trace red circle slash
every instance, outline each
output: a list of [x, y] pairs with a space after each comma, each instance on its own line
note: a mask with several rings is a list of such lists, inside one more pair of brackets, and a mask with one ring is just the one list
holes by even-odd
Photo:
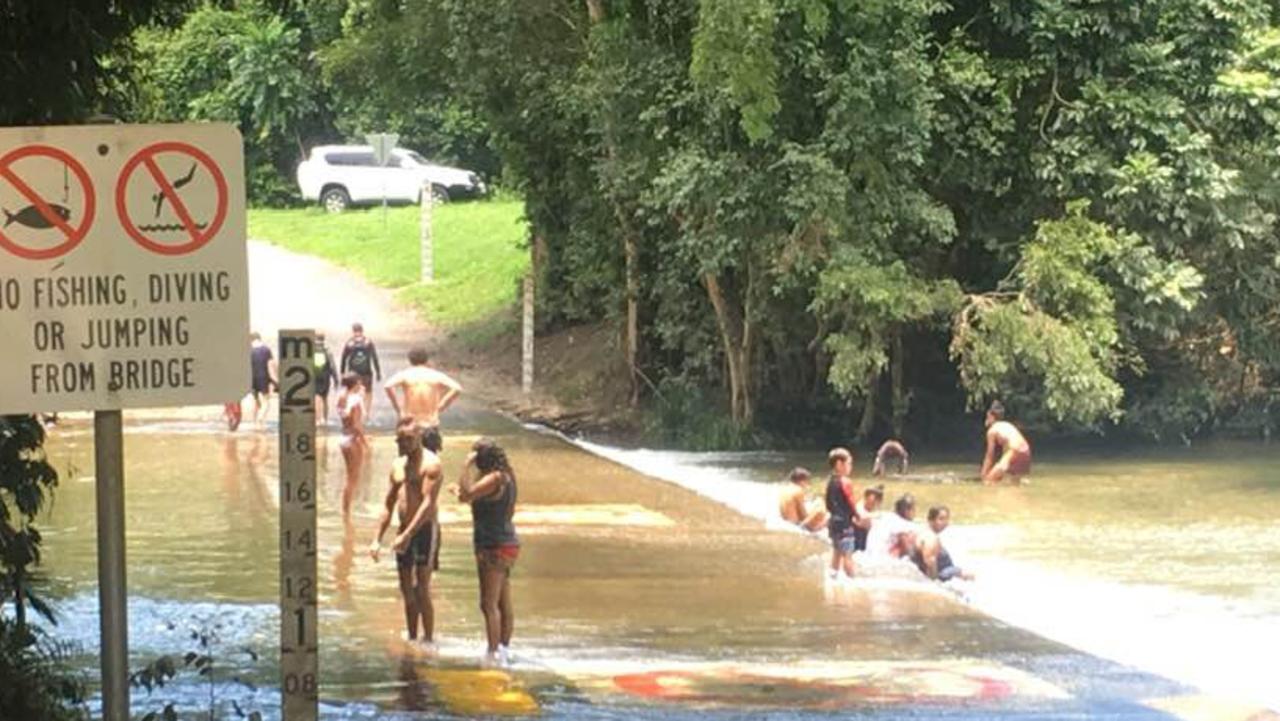
[[[221, 170], [209, 155], [190, 144], [179, 142], [161, 142], [144, 147], [132, 156], [122, 169], [117, 182], [115, 198], [117, 213], [124, 229], [136, 243], [147, 249], [163, 255], [185, 255], [201, 248], [217, 234], [226, 218], [229, 195], [227, 182]], [[176, 245], [163, 243], [145, 235], [132, 220], [127, 203], [127, 187], [132, 175], [140, 166], [144, 167], [180, 220], [190, 240]], [[161, 153], [180, 153], [195, 159], [214, 178], [217, 200], [213, 219], [203, 227], [197, 224], [175, 189], [155, 162], [155, 156]]]
[[[90, 177], [82, 165], [71, 155], [60, 149], [43, 145], [32, 145], [18, 148], [0, 157], [0, 177], [7, 181], [35, 207], [42, 217], [65, 236], [65, 241], [51, 248], [35, 249], [24, 246], [9, 238], [0, 230], [0, 246], [17, 256], [33, 260], [41, 260], [59, 257], [71, 251], [83, 241], [92, 223], [95, 211], [96, 196]], [[60, 162], [73, 173], [82, 186], [85, 198], [84, 209], [78, 226], [72, 227], [28, 184], [9, 167], [16, 161], [29, 157], [48, 157]]]

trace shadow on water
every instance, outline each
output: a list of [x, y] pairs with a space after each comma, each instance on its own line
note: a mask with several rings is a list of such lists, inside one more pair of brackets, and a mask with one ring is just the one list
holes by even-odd
[[[515, 664], [510, 672], [478, 668], [483, 645], [467, 510], [446, 498], [441, 569], [433, 579], [439, 659], [417, 656], [399, 640], [402, 618], [393, 561], [367, 556], [394, 449], [383, 417], [372, 436], [372, 453], [348, 521], [338, 511], [343, 472], [335, 435], [320, 442], [319, 556], [322, 717], [327, 719], [418, 718], [539, 713], [547, 718], [989, 718], [1176, 718], [1177, 708], [1159, 699], [1192, 698], [1190, 687], [1080, 652], [977, 611], [927, 584], [868, 583], [852, 588], [823, 588], [824, 545], [803, 535], [767, 530], [752, 510], [777, 492], [762, 482], [802, 459], [790, 454], [684, 457], [718, 480], [714, 491], [658, 481], [546, 435], [465, 406], [450, 418], [443, 458], [449, 483], [477, 434], [495, 435], [508, 449], [520, 481], [522, 553], [512, 579], [516, 611]], [[277, 716], [277, 609], [276, 441], [271, 432], [203, 433], [195, 422], [161, 422], [130, 426], [126, 440], [131, 655], [135, 667], [161, 654], [185, 654], [193, 626], [219, 624], [220, 678], [227, 679], [222, 717], [235, 717], [230, 701]], [[64, 619], [56, 633], [82, 644], [84, 669], [96, 674], [97, 614], [91, 440], [83, 427], [56, 432], [49, 446], [50, 458], [67, 473], [48, 521], [46, 561]], [[956, 487], [929, 494], [951, 504], [973, 530], [975, 554], [1001, 547], [1011, 536], [1024, 540], [1018, 562], [1037, 563], [1064, 552], [1060, 545], [1025, 541], [1025, 524], [1047, 524], [1051, 534], [1072, 535], [1073, 490], [1063, 489], [1041, 499], [1038, 486], [979, 497], [981, 489]], [[162, 698], [190, 711], [208, 707], [208, 685], [196, 678], [147, 694], [135, 691], [134, 708], [143, 711]], [[655, 461], [680, 469], [682, 458], [668, 454]]]

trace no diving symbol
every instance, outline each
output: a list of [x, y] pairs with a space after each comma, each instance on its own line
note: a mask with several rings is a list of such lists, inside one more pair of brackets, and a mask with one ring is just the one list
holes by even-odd
[[133, 155], [121, 170], [116, 189], [116, 209], [123, 228], [133, 240], [146, 249], [165, 255], [183, 255], [201, 248], [215, 236], [225, 220], [228, 208], [228, 185], [222, 172], [210, 156], [194, 146], [179, 142], [161, 142], [147, 146]]
[[[0, 229], [0, 246], [17, 256], [33, 260], [51, 259], [64, 255], [80, 244], [91, 226], [95, 210], [95, 193], [89, 176], [82, 165], [66, 152], [50, 146], [32, 145], [19, 148], [0, 157], [0, 179], [16, 190], [21, 197], [12, 208], [2, 205], [4, 216]], [[32, 184], [48, 187], [52, 178], [60, 180], [63, 186], [62, 203], [52, 202], [34, 188]], [[74, 176], [79, 185], [79, 196], [83, 198], [83, 208], [77, 210], [71, 200], [70, 176]], [[61, 238], [56, 245], [45, 247], [30, 247], [30, 241], [48, 236]], [[26, 228], [20, 236], [16, 226]], [[14, 165], [25, 160], [18, 168]]]

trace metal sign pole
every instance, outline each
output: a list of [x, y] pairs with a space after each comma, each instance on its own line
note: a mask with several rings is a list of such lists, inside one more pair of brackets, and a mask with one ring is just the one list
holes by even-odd
[[280, 375], [279, 430], [280, 587], [281, 626], [282, 718], [286, 721], [316, 721], [318, 714], [318, 637], [317, 630], [316, 478], [314, 382], [314, 330], [283, 330], [279, 340]]
[[104, 721], [129, 721], [127, 596], [125, 539], [125, 515], [122, 428], [122, 412], [117, 410], [94, 412], [95, 479], [97, 536], [103, 712]]

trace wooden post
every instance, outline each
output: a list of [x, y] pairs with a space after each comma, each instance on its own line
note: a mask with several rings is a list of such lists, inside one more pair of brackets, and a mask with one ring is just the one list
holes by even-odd
[[527, 395], [531, 393], [533, 384], [534, 362], [534, 274], [531, 270], [525, 277], [523, 291], [523, 313], [522, 362], [522, 392]]
[[281, 330], [279, 340], [280, 388], [279, 411], [279, 463], [280, 569], [282, 721], [316, 721], [318, 714], [318, 670], [316, 500], [316, 475], [314, 381], [314, 330]]
[[421, 267], [420, 282], [425, 283], [432, 283], [434, 279], [434, 266], [432, 228], [432, 212], [434, 200], [430, 181], [424, 183], [421, 190], [420, 213], [420, 243]]

